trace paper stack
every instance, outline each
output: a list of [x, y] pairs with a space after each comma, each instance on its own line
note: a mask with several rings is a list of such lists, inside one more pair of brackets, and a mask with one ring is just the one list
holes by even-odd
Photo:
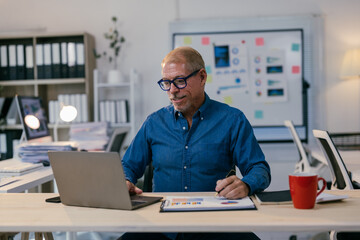
[[19, 146], [18, 150], [18, 154], [20, 158], [23, 162], [36, 163], [47, 161], [49, 161], [48, 156], [48, 151], [73, 151], [77, 150], [78, 147], [76, 143], [68, 141], [63, 141], [65, 142], [61, 142], [39, 143], [24, 143]]
[[79, 145], [79, 149], [84, 150], [92, 151], [97, 150], [104, 150], [106, 145], [109, 140], [108, 131], [110, 130], [107, 122], [87, 122], [89, 123], [76, 124], [72, 124], [69, 133], [71, 141], [76, 141]]

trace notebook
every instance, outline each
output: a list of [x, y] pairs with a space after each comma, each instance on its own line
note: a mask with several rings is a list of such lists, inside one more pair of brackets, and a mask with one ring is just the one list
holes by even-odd
[[77, 152], [73, 151], [65, 152], [53, 152], [49, 151], [48, 154], [60, 196], [61, 202], [66, 205], [88, 207], [116, 209], [131, 210], [146, 206], [160, 201], [162, 197], [136, 195], [130, 196], [126, 183], [124, 172], [119, 154], [115, 152]]

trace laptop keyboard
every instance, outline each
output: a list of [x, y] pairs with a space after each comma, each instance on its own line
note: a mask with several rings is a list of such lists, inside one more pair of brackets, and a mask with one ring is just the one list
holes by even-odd
[[133, 200], [131, 202], [133, 207], [134, 206], [135, 206], [145, 203], [145, 201]]

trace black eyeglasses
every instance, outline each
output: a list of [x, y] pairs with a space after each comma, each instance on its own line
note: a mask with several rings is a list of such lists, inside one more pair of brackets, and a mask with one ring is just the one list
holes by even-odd
[[172, 80], [166, 80], [162, 79], [157, 82], [162, 90], [167, 91], [169, 91], [171, 87], [171, 83], [173, 83], [175, 87], [179, 88], [177, 89], [182, 89], [186, 87], [187, 86], [187, 82], [186, 80], [191, 77], [197, 74], [201, 69], [200, 69], [193, 72], [187, 76], [185, 77], [179, 77]]

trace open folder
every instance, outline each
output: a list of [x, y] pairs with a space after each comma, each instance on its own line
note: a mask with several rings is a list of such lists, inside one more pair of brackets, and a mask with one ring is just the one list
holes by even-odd
[[227, 210], [256, 210], [256, 207], [252, 200], [248, 197], [243, 198], [234, 200], [230, 200], [222, 197], [208, 196], [167, 196], [161, 205], [160, 212], [168, 212], [191, 211], [204, 211]]

